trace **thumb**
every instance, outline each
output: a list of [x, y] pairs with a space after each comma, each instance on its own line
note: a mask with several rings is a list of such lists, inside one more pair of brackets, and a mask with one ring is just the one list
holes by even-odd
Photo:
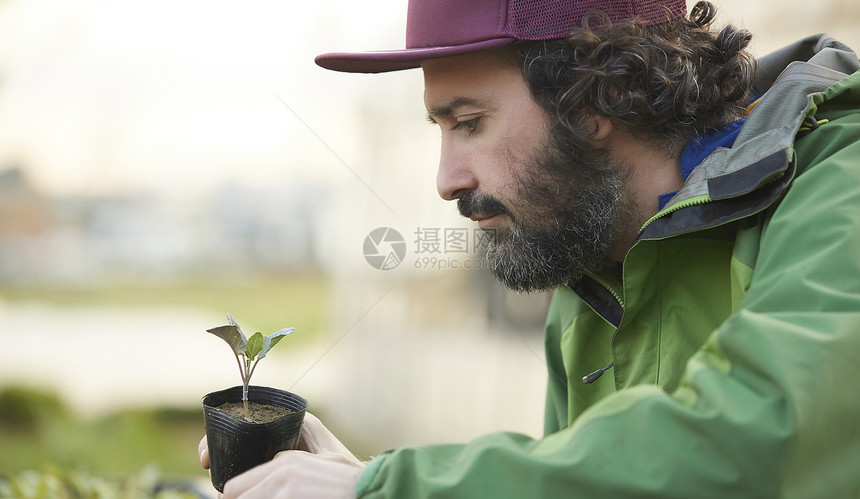
[[299, 449], [313, 454], [328, 453], [344, 454], [354, 458], [352, 454], [323, 424], [318, 418], [307, 412], [303, 422], [299, 444]]

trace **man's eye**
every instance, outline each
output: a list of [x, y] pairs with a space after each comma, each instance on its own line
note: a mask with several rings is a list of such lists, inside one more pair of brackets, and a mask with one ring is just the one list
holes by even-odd
[[462, 121], [457, 122], [452, 128], [452, 130], [464, 130], [470, 135], [474, 134], [478, 125], [480, 118], [474, 118], [474, 119]]

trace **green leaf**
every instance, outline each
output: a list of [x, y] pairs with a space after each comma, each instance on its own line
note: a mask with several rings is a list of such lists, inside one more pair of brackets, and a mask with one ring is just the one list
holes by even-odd
[[258, 332], [251, 336], [247, 343], [247, 349], [245, 352], [246, 358], [254, 360], [263, 348], [264, 342], [262, 333]]
[[246, 338], [242, 331], [241, 327], [239, 325], [233, 318], [229, 312], [225, 315], [227, 316], [228, 324], [235, 326], [238, 330], [243, 340], [247, 339]]
[[246, 349], [247, 341], [239, 326], [233, 321], [231, 316], [227, 313], [229, 324], [209, 329], [206, 331], [221, 338], [228, 343], [234, 352], [238, 355], [243, 354]]
[[260, 359], [264, 358], [270, 349], [276, 345], [284, 336], [294, 333], [295, 328], [291, 327], [282, 329], [270, 335], [263, 338], [263, 342], [262, 349], [259, 356]]

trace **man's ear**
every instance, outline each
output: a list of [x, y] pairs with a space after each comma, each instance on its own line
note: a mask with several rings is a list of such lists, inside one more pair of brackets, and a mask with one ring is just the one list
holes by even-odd
[[609, 140], [614, 128], [612, 121], [609, 117], [593, 113], [586, 118], [586, 129], [591, 130], [591, 134], [590, 137], [595, 147], [605, 147]]

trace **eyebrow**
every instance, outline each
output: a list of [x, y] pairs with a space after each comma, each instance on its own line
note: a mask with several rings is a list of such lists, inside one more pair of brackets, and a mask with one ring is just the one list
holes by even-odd
[[432, 124], [436, 124], [436, 119], [452, 116], [457, 109], [466, 106], [481, 106], [482, 102], [478, 99], [467, 97], [456, 97], [446, 104], [431, 107], [428, 112], [427, 119]]

